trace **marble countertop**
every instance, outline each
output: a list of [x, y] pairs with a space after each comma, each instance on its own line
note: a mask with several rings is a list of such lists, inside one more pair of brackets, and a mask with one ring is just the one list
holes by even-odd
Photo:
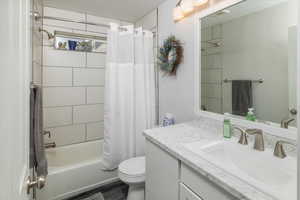
[[218, 140], [223, 138], [222, 134], [222, 122], [207, 118], [200, 118], [200, 119], [190, 122], [167, 127], [157, 128], [145, 131], [144, 134], [147, 139], [160, 147], [184, 163], [206, 177], [210, 180], [236, 197], [243, 200], [279, 200], [261, 191], [256, 188], [221, 169], [184, 148], [182, 144], [194, 142], [203, 139]]

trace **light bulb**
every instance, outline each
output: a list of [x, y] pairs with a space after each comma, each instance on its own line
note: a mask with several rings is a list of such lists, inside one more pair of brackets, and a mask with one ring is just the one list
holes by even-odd
[[183, 13], [186, 14], [188, 14], [194, 11], [194, 7], [193, 0], [182, 0], [181, 4], [180, 5], [181, 8]]
[[194, 0], [194, 6], [201, 6], [207, 3], [209, 1], [207, 0]]
[[173, 9], [173, 15], [174, 21], [178, 21], [184, 18], [184, 15], [182, 10], [181, 7], [177, 6]]

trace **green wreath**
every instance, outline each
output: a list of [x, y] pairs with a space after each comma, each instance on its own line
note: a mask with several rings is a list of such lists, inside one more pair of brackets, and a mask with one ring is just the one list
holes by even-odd
[[158, 63], [160, 67], [160, 69], [170, 75], [176, 75], [176, 72], [179, 65], [182, 61], [183, 53], [183, 49], [179, 40], [176, 39], [175, 36], [169, 36], [164, 42], [162, 47], [160, 49], [158, 59]]

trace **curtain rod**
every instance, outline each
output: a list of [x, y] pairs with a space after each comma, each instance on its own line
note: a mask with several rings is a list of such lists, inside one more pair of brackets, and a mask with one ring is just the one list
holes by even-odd
[[[88, 22], [75, 20], [71, 20], [66, 18], [57, 17], [47, 16], [43, 16], [43, 20], [44, 19], [56, 20], [61, 21], [75, 23], [90, 25], [97, 26], [101, 27], [110, 28], [110, 25], [106, 24], [98, 23]], [[121, 27], [118, 29], [126, 31], [127, 29], [123, 27]], [[153, 33], [153, 31], [152, 32], [155, 36], [156, 32], [154, 31]]]
[[54, 36], [68, 37], [69, 35], [69, 37], [82, 38], [90, 39], [99, 40], [107, 40], [107, 37], [105, 36], [98, 36], [85, 34], [73, 33], [69, 32], [57, 31], [55, 30], [54, 32]]
[[82, 21], [68, 19], [66, 18], [57, 17], [47, 16], [43, 16], [43, 19], [57, 20], [60, 21], [69, 22], [83, 24], [98, 26], [109, 28], [110, 28], [110, 26], [106, 24], [95, 23]]

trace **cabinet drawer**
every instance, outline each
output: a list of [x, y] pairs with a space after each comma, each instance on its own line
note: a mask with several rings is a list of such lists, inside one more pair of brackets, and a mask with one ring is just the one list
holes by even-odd
[[183, 184], [181, 182], [180, 187], [180, 200], [204, 200], [199, 197], [193, 192], [189, 189]]
[[204, 176], [200, 174], [186, 165], [182, 164], [181, 171], [181, 182], [189, 188], [204, 200], [237, 200], [239, 199], [235, 197], [214, 183]]

